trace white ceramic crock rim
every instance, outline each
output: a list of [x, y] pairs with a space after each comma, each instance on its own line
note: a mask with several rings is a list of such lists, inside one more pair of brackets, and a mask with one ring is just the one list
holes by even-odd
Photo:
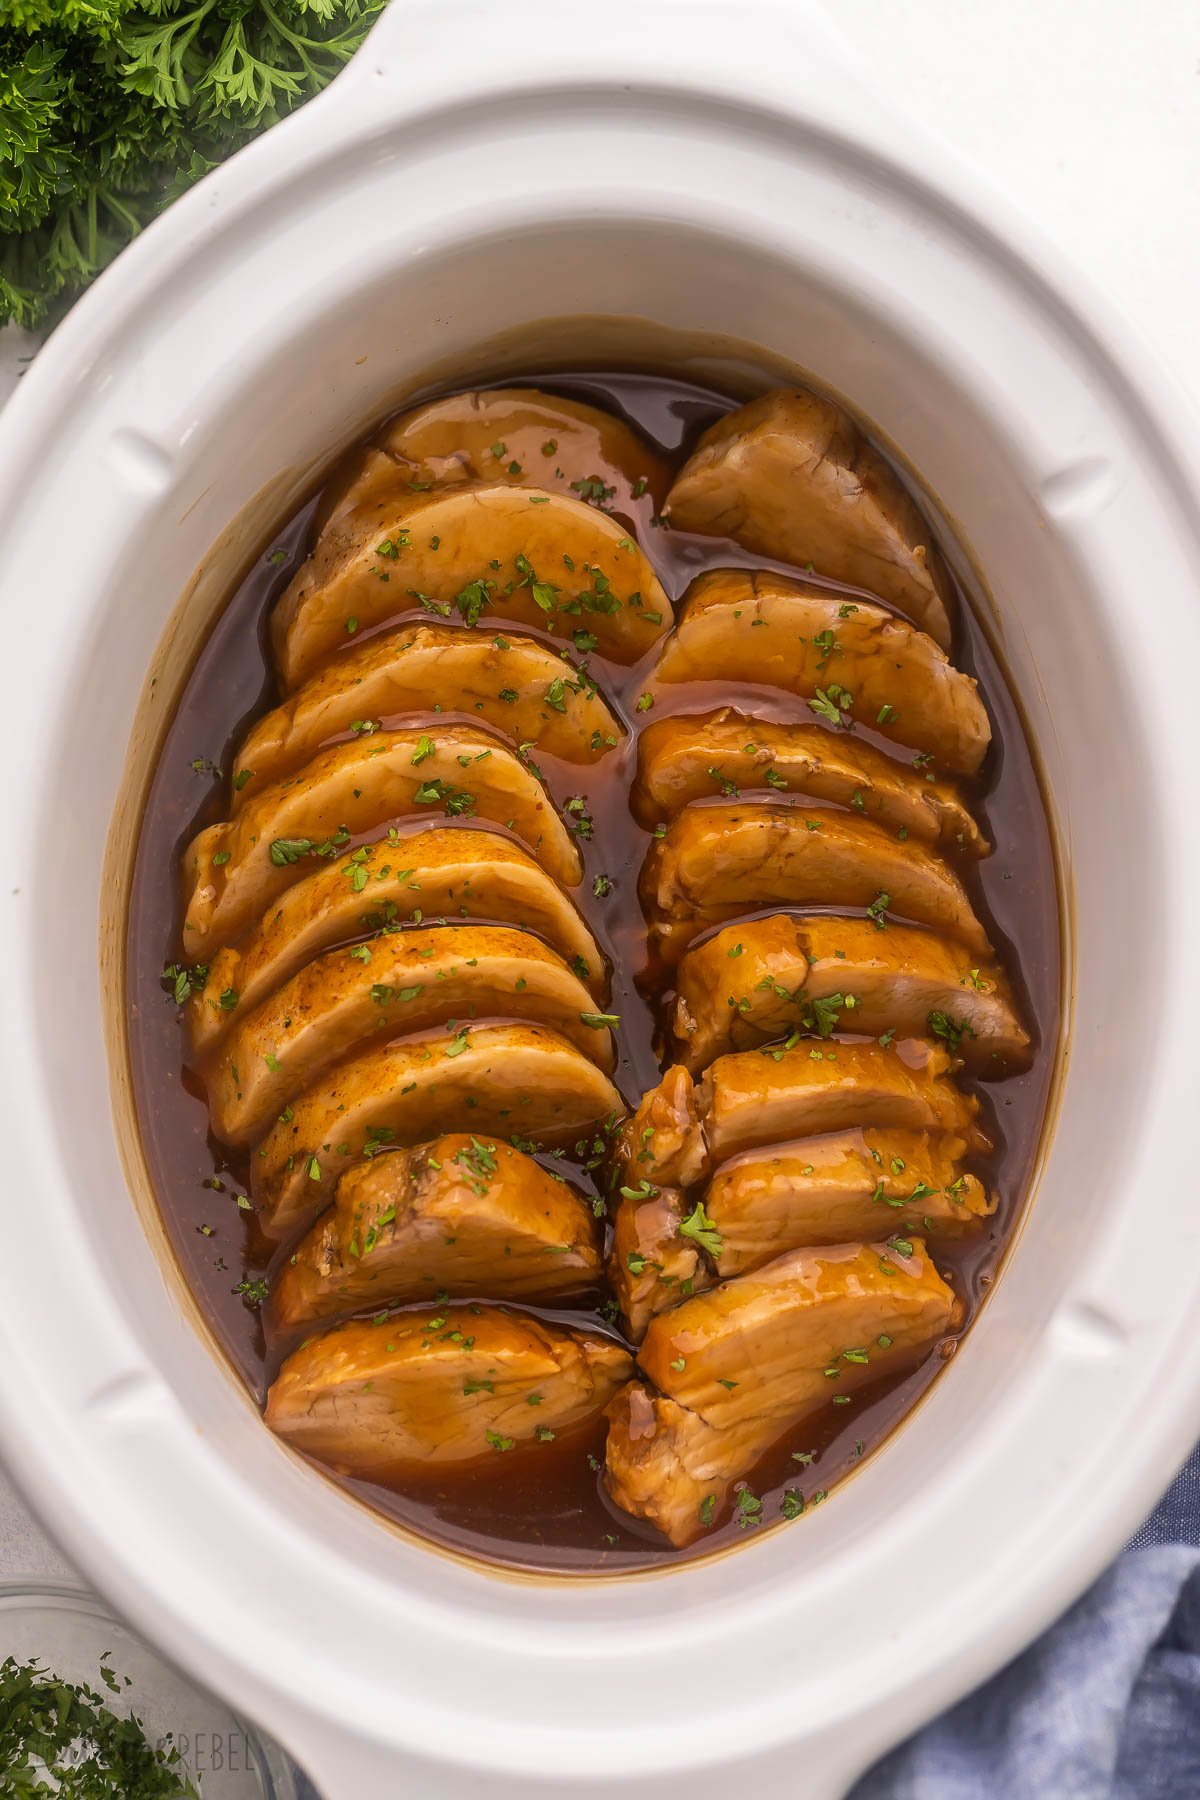
[[[978, 183], [878, 107], [851, 130], [836, 99], [859, 94], [815, 10], [760, 5], [737, 11], [738, 41], [720, 46], [699, 30], [683, 45], [667, 37], [669, 4], [637, 8], [638, 47], [653, 50], [658, 29], [674, 60], [644, 57], [655, 78], [630, 82], [621, 27], [631, 27], [629, 16], [617, 17], [599, 40], [582, 45], [546, 11], [530, 3], [524, 14], [537, 29], [536, 57], [488, 38], [483, 18], [473, 18], [474, 56], [450, 72], [445, 60], [426, 64], [421, 106], [430, 110], [507, 90], [556, 85], [615, 84], [754, 108], [780, 130], [800, 113], [786, 78], [787, 56], [763, 57], [759, 31], [778, 46], [789, 29], [829, 74], [829, 88], [822, 106], [804, 105], [805, 125], [822, 122], [850, 156], [879, 155], [909, 182], [955, 213], [992, 259], [1038, 289], [1042, 301], [1089, 340], [1128, 406], [1160, 449], [1161, 472], [1182, 508], [1196, 516], [1197, 434], [1183, 397], [1046, 243]], [[320, 160], [330, 142], [376, 128], [391, 55], [401, 53], [401, 39], [437, 22], [437, 7], [398, 8], [377, 31], [361, 61], [321, 102], [235, 160], [219, 177], [163, 218], [85, 298], [37, 360], [0, 431], [0, 492], [18, 493], [22, 468], [64, 386], [88, 379], [136, 303], [197, 254], [197, 237], [214, 238]], [[899, 1683], [882, 1720], [864, 1729], [862, 1755], [852, 1750], [846, 1771], [993, 1668], [1073, 1598], [1136, 1523], [1200, 1428], [1200, 1365], [1184, 1357], [1176, 1400], [1147, 1419], [1141, 1459], [1117, 1468], [1102, 1501], [1094, 1501], [1074, 1541], [1063, 1549], [1052, 1578], [1033, 1591], [998, 1596], [989, 1643], [962, 1647], [953, 1666], [946, 1660], [919, 1696]], [[176, 1658], [188, 1666], [188, 1622], [130, 1550], [108, 1561], [120, 1546], [120, 1530], [91, 1534], [86, 1508], [66, 1497], [55, 1452], [45, 1441], [38, 1397], [0, 1383], [0, 1419], [17, 1477], [72, 1555], [143, 1629], [164, 1639]], [[233, 1646], [226, 1666], [204, 1665], [203, 1679], [237, 1697], [241, 1647]], [[277, 1712], [315, 1752], [319, 1746], [296, 1718], [295, 1694], [278, 1693]], [[1164, 1356], [1177, 1347], [1178, 1325], [1159, 1347]], [[581, 1780], [604, 1779], [603, 1773], [583, 1771]], [[725, 10], [718, 5], [702, 9], [718, 19]]]

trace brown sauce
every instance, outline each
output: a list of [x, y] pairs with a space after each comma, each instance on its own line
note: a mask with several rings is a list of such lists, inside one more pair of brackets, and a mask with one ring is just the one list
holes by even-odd
[[[171, 1243], [217, 1341], [259, 1403], [290, 1343], [266, 1342], [253, 1286], [286, 1254], [262, 1239], [238, 1197], [249, 1193], [248, 1157], [232, 1155], [211, 1137], [200, 1083], [189, 1073], [186, 1025], [161, 982], [162, 969], [179, 959], [178, 856], [199, 827], [223, 817], [231, 758], [247, 727], [275, 698], [265, 632], [268, 609], [309, 551], [316, 499], [285, 525], [233, 595], [194, 666], [163, 744], [143, 820], [129, 914], [128, 995], [133, 1072], [145, 1150]], [[1016, 702], [976, 617], [962, 595], [953, 662], [977, 678], [993, 723], [993, 742], [981, 780], [963, 788], [996, 849], [989, 859], [954, 863], [1010, 977], [1037, 1049], [1029, 1072], [976, 1086], [998, 1145], [981, 1169], [1000, 1203], [980, 1234], [964, 1244], [936, 1246], [936, 1261], [965, 1303], [967, 1329], [985, 1295], [1028, 1189], [1044, 1124], [1054, 1063], [1060, 998], [1060, 932], [1054, 855], [1038, 778]], [[512, 1566], [580, 1573], [619, 1572], [695, 1557], [743, 1536], [735, 1522], [711, 1533], [689, 1551], [674, 1550], [607, 1501], [600, 1480], [606, 1423], [602, 1420], [528, 1454], [412, 1479], [395, 1488], [351, 1480], [344, 1484], [384, 1514], [456, 1551]], [[763, 690], [705, 682], [663, 691], [648, 716], [635, 710], [658, 649], [632, 669], [591, 656], [590, 672], [631, 731], [620, 750], [585, 768], [537, 755], [556, 803], [583, 791], [595, 834], [580, 844], [587, 869], [578, 902], [613, 967], [611, 1010], [621, 1015], [617, 1084], [631, 1106], [659, 1077], [654, 1018], [636, 983], [645, 960], [645, 929], [635, 887], [650, 836], [633, 822], [628, 805], [639, 722], [731, 704], [759, 718], [813, 720], [804, 702]], [[932, 1381], [944, 1358], [936, 1350], [914, 1371], [861, 1391], [849, 1413], [832, 1406], [790, 1432], [748, 1478], [765, 1524], [779, 1518], [783, 1490], [798, 1490], [809, 1508], [877, 1446]], [[528, 377], [526, 384], [592, 403], [624, 417], [676, 467], [701, 430], [737, 402], [685, 382], [630, 374], [565, 374]], [[703, 569], [732, 565], [782, 568], [725, 541], [676, 533], [640, 519], [640, 540], [673, 602]], [[606, 1315], [583, 1307], [540, 1315], [620, 1335]], [[567, 1159], [551, 1164], [594, 1190], [592, 1180]], [[598, 899], [592, 885], [603, 874], [612, 890]]]

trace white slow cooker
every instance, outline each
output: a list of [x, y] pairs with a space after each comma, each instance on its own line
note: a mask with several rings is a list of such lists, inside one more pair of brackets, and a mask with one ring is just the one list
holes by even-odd
[[[1064, 1607], [1116, 1551], [1200, 1429], [1200, 1221], [1189, 1155], [1200, 982], [1194, 939], [1199, 874], [1188, 720], [1200, 689], [1200, 453], [1172, 393], [1053, 254], [862, 85], [818, 14], [795, 0], [612, 0], [598, 11], [551, 0], [396, 0], [361, 55], [326, 95], [205, 181], [138, 241], [57, 330], [0, 420], [0, 580], [8, 673], [0, 714], [4, 1005], [0, 1011], [6, 1191], [0, 1261], [0, 1444], [29, 1499], [98, 1588], [181, 1664], [281, 1738], [333, 1800], [656, 1792], [673, 1776], [694, 1800], [724, 1798], [734, 1777], [762, 1796], [835, 1796], [883, 1749], [998, 1667]], [[682, 1571], [600, 1583], [517, 1579], [455, 1560], [389, 1529], [275, 1443], [204, 1335], [167, 1253], [138, 1157], [122, 1054], [121, 933], [138, 798], [178, 680], [231, 578], [323, 459], [434, 369], [502, 370], [533, 321], [584, 315], [591, 324], [544, 328], [546, 347], [655, 345], [718, 377], [747, 342], [848, 397], [918, 469], [990, 582], [999, 641], [1044, 764], [1068, 889], [1070, 1050], [1036, 1195], [995, 1295], [929, 1399], [859, 1475], [804, 1521]]]

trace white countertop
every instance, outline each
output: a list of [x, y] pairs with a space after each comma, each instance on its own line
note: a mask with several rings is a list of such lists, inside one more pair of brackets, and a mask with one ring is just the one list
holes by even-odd
[[[1200, 272], [1200, 15], [1194, 0], [1016, 0], [990, 7], [964, 0], [839, 0], [830, 10], [873, 70], [887, 70], [892, 89], [1036, 221], [1121, 308], [1200, 404], [1200, 339], [1195, 320]], [[63, 1577], [71, 1572], [0, 1473], [0, 1578], [34, 1574]], [[16, 378], [26, 346], [7, 333], [0, 345], [0, 400]]]

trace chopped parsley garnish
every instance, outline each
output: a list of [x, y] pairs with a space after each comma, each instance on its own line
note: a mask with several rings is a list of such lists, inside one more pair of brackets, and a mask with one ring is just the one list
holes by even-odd
[[207, 964], [186, 965], [178, 964], [167, 964], [164, 968], [160, 979], [165, 989], [170, 992], [176, 1005], [181, 1005], [194, 993], [202, 992], [206, 984], [209, 970]]
[[744, 1530], [753, 1525], [761, 1524], [762, 1502], [747, 1486], [738, 1489], [733, 1517], [736, 1524]]
[[580, 498], [601, 507], [615, 494], [615, 487], [606, 485], [600, 477], [593, 475], [570, 483], [571, 490], [579, 494]]
[[644, 1179], [635, 1186], [627, 1185], [621, 1186], [618, 1190], [621, 1196], [633, 1201], [649, 1200], [657, 1196], [660, 1189]]
[[881, 889], [866, 910], [867, 914], [878, 931], [887, 929], [887, 910], [890, 904], [890, 895]]
[[817, 688], [814, 697], [808, 701], [809, 708], [817, 715], [836, 727], [849, 730], [854, 729], [849, 710], [853, 702], [853, 695], [844, 688], [832, 683], [825, 689]]
[[455, 597], [454, 604], [468, 626], [475, 627], [489, 599], [492, 583], [483, 578], [479, 578], [464, 587]]
[[567, 820], [568, 828], [584, 840], [590, 840], [594, 834], [594, 821], [587, 809], [585, 797], [580, 795], [570, 797], [565, 801], [564, 810], [568, 816]]
[[454, 787], [440, 778], [422, 784], [412, 795], [415, 803], [421, 805], [442, 805], [447, 816], [472, 816], [476, 807], [475, 795], [468, 791]]
[[952, 1054], [958, 1055], [963, 1036], [975, 1037], [976, 1033], [967, 1021], [956, 1021], [943, 1011], [935, 1010], [928, 1015], [928, 1025], [934, 1036], [944, 1042]]
[[720, 1256], [723, 1248], [723, 1239], [712, 1221], [707, 1215], [702, 1201], [698, 1201], [692, 1212], [678, 1224], [679, 1235], [689, 1238], [715, 1259]]
[[[10, 1655], [0, 1665], [0, 1784], [7, 1795], [29, 1797], [57, 1795], [94, 1800], [198, 1800], [197, 1790], [184, 1770], [179, 1751], [169, 1735], [150, 1742], [138, 1717], [113, 1710], [95, 1688], [59, 1679], [38, 1662], [20, 1664]], [[128, 1683], [115, 1675], [105, 1651], [98, 1663], [99, 1678], [111, 1694], [123, 1694]]]
[[803, 1020], [805, 1029], [824, 1039], [828, 1039], [837, 1028], [841, 1013], [848, 1003], [847, 997], [839, 993], [803, 1002]]
[[277, 838], [271, 842], [269, 854], [271, 862], [276, 866], [295, 865], [301, 858], [313, 853], [315, 846], [313, 840], [306, 838]]
[[480, 1198], [487, 1194], [490, 1178], [497, 1171], [496, 1146], [472, 1137], [469, 1146], [459, 1150], [452, 1160], [466, 1170], [468, 1184]]

